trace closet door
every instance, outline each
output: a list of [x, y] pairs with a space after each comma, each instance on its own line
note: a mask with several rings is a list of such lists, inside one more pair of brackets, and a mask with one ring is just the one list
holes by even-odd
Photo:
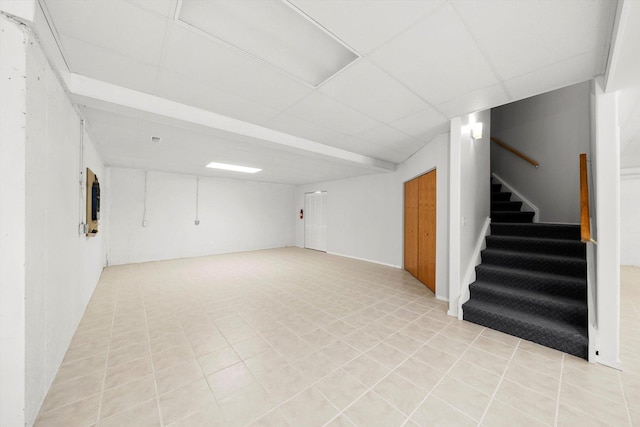
[[405, 182], [404, 195], [405, 199], [404, 216], [404, 266], [406, 270], [416, 277], [418, 277], [418, 194], [419, 184], [417, 179]]
[[435, 292], [436, 252], [436, 172], [435, 170], [418, 178], [419, 182], [418, 223], [418, 258], [418, 273], [417, 278], [430, 289]]
[[413, 275], [435, 293], [436, 243], [436, 172], [435, 170], [405, 183], [404, 220], [404, 268]]

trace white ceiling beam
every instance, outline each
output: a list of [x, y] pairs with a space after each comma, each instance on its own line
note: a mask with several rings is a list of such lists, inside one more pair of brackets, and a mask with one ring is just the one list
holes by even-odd
[[113, 111], [113, 107], [141, 112], [142, 114], [165, 118], [190, 124], [237, 134], [281, 145], [285, 148], [301, 150], [321, 155], [367, 167], [377, 171], [386, 172], [395, 171], [395, 164], [330, 146], [222, 115], [152, 95], [108, 83], [73, 73], [62, 73], [62, 77], [72, 98], [77, 102], [99, 109]]

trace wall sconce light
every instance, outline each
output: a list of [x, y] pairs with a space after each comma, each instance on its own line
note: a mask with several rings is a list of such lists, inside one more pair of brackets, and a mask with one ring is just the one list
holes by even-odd
[[482, 139], [483, 124], [482, 122], [478, 122], [478, 123], [473, 124], [471, 130], [471, 135], [473, 139]]

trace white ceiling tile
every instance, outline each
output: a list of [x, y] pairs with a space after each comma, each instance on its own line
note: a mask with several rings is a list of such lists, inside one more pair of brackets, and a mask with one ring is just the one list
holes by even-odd
[[599, 73], [601, 68], [600, 62], [605, 50], [600, 48], [599, 50], [581, 55], [562, 62], [545, 68], [539, 69], [527, 74], [504, 82], [514, 101], [526, 98], [532, 96], [591, 79]]
[[178, 0], [117, 0], [120, 1], [128, 1], [134, 5], [144, 9], [148, 11], [156, 13], [169, 18], [173, 18], [176, 6]]
[[347, 136], [345, 135], [307, 121], [302, 118], [286, 113], [282, 113], [266, 122], [265, 125], [266, 127], [293, 135], [313, 141], [322, 143], [333, 146], [338, 146], [339, 142]]
[[510, 97], [504, 90], [502, 86], [500, 84], [481, 89], [465, 95], [437, 106], [437, 108], [450, 118], [452, 118], [473, 112], [485, 110], [505, 104], [511, 101]]
[[449, 119], [433, 108], [429, 108], [419, 112], [400, 119], [390, 123], [391, 126], [424, 142], [430, 142], [433, 137], [439, 134], [444, 133], [449, 131]]
[[356, 137], [370, 143], [389, 149], [394, 149], [408, 142], [413, 142], [417, 144], [422, 144], [421, 142], [387, 125], [382, 125], [357, 134]]
[[258, 124], [264, 123], [278, 114], [278, 110], [264, 106], [225, 91], [213, 85], [206, 85], [182, 75], [160, 69], [158, 76], [155, 94], [168, 99], [245, 121]]
[[316, 92], [301, 101], [297, 104], [287, 110], [288, 113], [311, 122], [317, 125], [327, 128], [336, 132], [352, 135], [365, 131], [379, 125], [378, 122], [326, 96]]
[[89, 44], [71, 37], [61, 36], [62, 43], [65, 47], [67, 61], [72, 71], [79, 74], [99, 80], [147, 93], [152, 93], [157, 73], [157, 67], [143, 63], [109, 50]]
[[372, 54], [371, 58], [388, 72], [396, 77], [433, 105], [438, 105], [467, 93], [496, 84], [497, 80], [475, 43], [451, 6], [447, 4], [401, 35]]
[[216, 86], [226, 91], [269, 107], [280, 109], [286, 108], [311, 92], [312, 88], [301, 83], [279, 70], [274, 69], [262, 62], [191, 29], [185, 24], [174, 23], [171, 29], [164, 56], [162, 67], [168, 70], [196, 80], [207, 85]]
[[615, 9], [615, 1], [607, 0], [518, 1], [508, 0], [486, 0], [480, 1], [452, 0], [467, 27], [502, 79], [510, 79], [601, 47], [608, 43], [610, 36], [610, 15]]
[[348, 45], [363, 54], [368, 53], [402, 31], [423, 16], [434, 10], [438, 6], [443, 3], [443, 0], [351, 0], [347, 1], [341, 0], [288, 0], [293, 4]]
[[404, 86], [365, 59], [362, 59], [332, 79], [321, 87], [320, 91], [338, 101], [382, 122], [388, 122], [424, 109], [428, 105]]
[[[84, 1], [62, 0], [47, 0], [46, 4], [59, 34], [69, 36], [132, 58], [140, 62], [155, 65], [159, 63], [162, 50], [162, 45], [167, 25], [166, 19], [123, 1], [101, 0]], [[63, 52], [66, 53], [66, 47], [63, 42]]]

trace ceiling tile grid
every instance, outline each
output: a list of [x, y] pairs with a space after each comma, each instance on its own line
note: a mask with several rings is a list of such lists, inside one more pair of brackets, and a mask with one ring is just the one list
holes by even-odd
[[[615, 0], [322, 0], [283, 0], [362, 56], [317, 88], [174, 18], [182, 0], [40, 0], [46, 7], [71, 72], [160, 97], [334, 147], [394, 163], [402, 162], [439, 134], [449, 131], [449, 118], [493, 107], [592, 78], [604, 72], [615, 10]], [[91, 127], [101, 142], [101, 151], [112, 165], [139, 155], [134, 164], [144, 164], [145, 149], [138, 153], [134, 144], [123, 145], [110, 140], [117, 137], [94, 112], [92, 119], [104, 124]], [[259, 152], [266, 165], [286, 147], [264, 142], [264, 151], [255, 140], [248, 151], [235, 151], [248, 159]], [[226, 146], [223, 139], [196, 138], [197, 143], [187, 141], [195, 135], [185, 133], [180, 144], [196, 149], [197, 144]], [[290, 165], [289, 180], [304, 180], [304, 170]], [[353, 163], [354, 173], [370, 173], [372, 169]], [[313, 154], [296, 152], [296, 166]], [[342, 159], [336, 169], [339, 176], [346, 174]], [[330, 172], [329, 160], [323, 159], [322, 166]], [[153, 123], [143, 130], [153, 132]], [[312, 46], [305, 55], [315, 54]]]

